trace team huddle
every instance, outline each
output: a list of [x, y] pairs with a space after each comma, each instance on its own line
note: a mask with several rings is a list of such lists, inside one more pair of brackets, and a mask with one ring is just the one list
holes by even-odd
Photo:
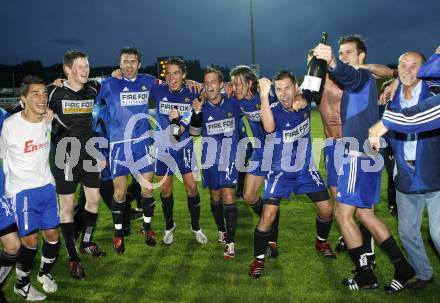
[[[3, 160], [1, 179], [0, 238], [4, 248], [0, 256], [0, 286], [4, 284], [11, 269], [16, 266], [15, 293], [30, 301], [44, 300], [47, 296], [30, 285], [30, 276], [38, 245], [39, 231], [43, 234], [41, 265], [37, 277], [45, 293], [56, 293], [58, 286], [51, 272], [59, 253], [61, 232], [68, 255], [70, 275], [76, 279], [85, 278], [85, 270], [81, 263], [80, 254], [105, 258], [106, 254], [93, 239], [101, 198], [111, 211], [114, 227], [113, 246], [116, 253], [123, 255], [126, 249], [124, 238], [130, 231], [130, 180], [139, 186], [139, 205], [142, 210], [142, 229], [146, 245], [155, 247], [157, 240], [152, 224], [155, 207], [154, 189], [159, 191], [166, 226], [161, 241], [169, 246], [173, 243], [175, 230], [173, 184], [176, 178], [182, 182], [186, 193], [192, 232], [196, 241], [202, 245], [209, 241], [200, 225], [201, 199], [197, 183], [200, 171], [204, 188], [209, 190], [211, 212], [218, 231], [218, 242], [224, 245], [223, 258], [228, 261], [235, 258], [237, 220], [236, 191], [240, 178], [244, 177], [243, 198], [259, 218], [254, 234], [254, 258], [247, 273], [255, 280], [262, 276], [266, 258], [277, 258], [281, 200], [305, 193], [317, 208], [315, 249], [324, 257], [335, 259], [336, 255], [327, 239], [335, 216], [341, 232], [338, 247], [346, 247], [355, 267], [352, 276], [341, 281], [349, 290], [378, 289], [378, 281], [374, 273], [375, 261], [373, 237], [389, 257], [394, 267], [394, 274], [390, 283], [384, 286], [386, 293], [395, 293], [431, 278], [420, 275], [418, 265], [410, 254], [408, 262], [387, 227], [374, 213], [374, 206], [379, 200], [383, 159], [377, 139], [385, 133], [377, 131], [380, 119], [378, 105], [379, 96], [375, 77], [392, 74], [386, 66], [364, 65], [367, 51], [361, 37], [354, 35], [340, 38], [338, 56], [334, 55], [330, 46], [320, 44], [309, 53], [309, 59], [314, 56], [327, 62], [328, 73], [322, 87], [319, 106], [326, 138], [324, 149], [327, 183], [322, 177], [312, 157], [311, 120], [311, 104], [305, 100], [293, 74], [285, 70], [279, 72], [272, 79], [258, 78], [252, 69], [241, 64], [230, 71], [231, 83], [225, 83], [222, 72], [209, 66], [205, 71], [203, 85], [186, 79], [187, 69], [181, 58], [168, 58], [164, 83], [151, 75], [138, 73], [141, 63], [141, 53], [132, 46], [120, 50], [120, 70], [100, 83], [90, 82], [88, 56], [79, 50], [65, 53], [63, 67], [67, 80], [47, 86], [41, 79], [31, 76], [24, 77], [21, 89], [21, 108], [14, 113], [1, 112], [0, 156]], [[409, 61], [423, 59], [415, 52], [407, 52], [399, 60]], [[76, 216], [74, 198], [80, 184], [82, 201]], [[201, 136], [201, 150], [194, 148], [193, 137]], [[414, 164], [417, 160], [405, 156], [404, 161]], [[79, 236], [79, 251], [75, 242]], [[7, 300], [1, 291], [2, 302]], [[246, 132], [245, 119], [250, 128]], [[393, 128], [384, 119], [386, 127]], [[384, 117], [394, 114], [387, 111]]]

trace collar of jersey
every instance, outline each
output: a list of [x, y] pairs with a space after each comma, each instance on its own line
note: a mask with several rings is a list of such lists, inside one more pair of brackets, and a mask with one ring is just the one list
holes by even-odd
[[135, 82], [137, 79], [137, 75], [135, 78], [131, 79], [129, 79], [125, 77], [123, 77], [123, 80], [130, 82]]
[[78, 90], [73, 89], [72, 87], [68, 85], [67, 81], [63, 83], [63, 86], [69, 89], [74, 92], [77, 92], [82, 90], [86, 84], [84, 84], [82, 88]]
[[167, 87], [170, 93], [171, 92], [173, 94], [177, 94], [182, 92], [184, 88], [184, 86], [182, 86], [182, 88], [178, 91], [173, 91], [169, 88], [168, 84]]
[[214, 107], [217, 107], [223, 105], [225, 99], [223, 97], [221, 101], [221, 103], [220, 101], [217, 105], [212, 103], [211, 101], [207, 100], [208, 104], [209, 104]]
[[273, 104], [273, 106], [280, 106], [282, 110], [288, 113], [293, 113], [296, 111], [291, 111], [285, 108], [279, 100], [278, 102]]

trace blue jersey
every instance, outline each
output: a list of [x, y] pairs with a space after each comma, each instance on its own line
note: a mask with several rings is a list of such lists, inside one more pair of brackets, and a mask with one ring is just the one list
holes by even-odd
[[417, 133], [434, 130], [440, 128], [440, 94], [427, 99], [423, 102], [411, 107], [402, 109], [401, 112], [393, 112], [389, 110], [385, 111], [382, 119], [384, 124], [388, 129], [404, 133]]
[[417, 77], [421, 79], [440, 79], [440, 54], [434, 54], [421, 66], [418, 72]]
[[[150, 91], [157, 78], [147, 74], [139, 74], [134, 81], [126, 79], [106, 78], [101, 84], [101, 88], [97, 97], [97, 103], [104, 101], [107, 105], [109, 117], [107, 125], [107, 130], [109, 134], [109, 139], [111, 143], [118, 142], [129, 141], [147, 136], [147, 132], [150, 128], [147, 117], [149, 109], [149, 105]], [[138, 114], [139, 120], [130, 119]], [[125, 133], [128, 126], [127, 135]]]
[[[94, 136], [106, 138], [108, 141], [108, 133], [106, 125], [109, 123], [108, 118], [109, 114], [108, 113], [108, 109], [106, 105], [102, 103], [99, 103], [94, 106], [92, 114], [93, 120], [92, 125], [93, 129], [92, 131]], [[106, 148], [102, 148], [96, 147], [102, 153], [105, 158], [107, 162], [107, 166], [101, 171], [101, 179], [104, 181], [111, 179], [111, 174], [109, 168], [109, 146]]]
[[[400, 132], [391, 131], [387, 133], [388, 140], [395, 156], [396, 169], [394, 177], [394, 181], [397, 189], [401, 192], [406, 193], [423, 193], [440, 190], [440, 176], [437, 169], [440, 165], [440, 155], [438, 152], [438, 147], [440, 144], [440, 131], [439, 129], [427, 132], [422, 132], [415, 136], [415, 134], [403, 134]], [[416, 145], [415, 161], [416, 165], [413, 167], [409, 165], [405, 158], [404, 145], [409, 138], [415, 139]], [[430, 96], [429, 87], [426, 80], [421, 80], [421, 90], [417, 102], [421, 105], [427, 101], [425, 99]], [[389, 107], [391, 109], [401, 110], [401, 95], [397, 93]], [[390, 120], [397, 120], [397, 128], [402, 128], [406, 131], [405, 123], [405, 119], [393, 118]], [[399, 86], [397, 92], [401, 92], [401, 86]], [[424, 120], [431, 120], [425, 116]], [[400, 123], [404, 127], [399, 127]]]
[[[169, 112], [173, 109], [177, 107], [180, 115], [180, 123], [186, 130], [180, 135], [180, 141], [183, 141], [189, 137], [188, 129], [192, 112], [192, 101], [199, 95], [190, 91], [188, 87], [184, 86], [177, 92], [172, 92], [166, 84], [161, 84], [159, 85], [154, 85], [151, 91], [151, 98], [155, 103], [157, 126], [157, 131], [163, 131], [168, 128], [170, 124], [169, 117]], [[166, 136], [161, 136], [160, 138], [156, 138], [156, 144], [159, 146], [170, 146], [169, 138]], [[192, 139], [188, 144], [192, 144]], [[160, 132], [156, 133], [160, 136]]]
[[[5, 181], [4, 171], [3, 170], [3, 166], [1, 160], [0, 161], [0, 197], [3, 197], [5, 193], [4, 185]], [[7, 117], [8, 113], [2, 109], [0, 107], [0, 133], [1, 131], [4, 119]]]
[[271, 109], [276, 123], [274, 134], [276, 139], [274, 146], [272, 160], [271, 171], [280, 172], [280, 171], [289, 172], [296, 172], [309, 169], [311, 157], [310, 117], [310, 107], [307, 107], [297, 112], [295, 111], [289, 111], [283, 107], [281, 103], [278, 102], [271, 105]]
[[341, 101], [341, 110], [342, 132], [344, 140], [350, 140], [347, 138], [352, 138], [356, 139], [359, 145], [357, 149], [353, 144], [346, 146], [351, 150], [364, 152], [364, 144], [369, 147], [368, 138], [368, 129], [379, 120], [378, 98], [378, 94], [376, 81], [373, 77], [370, 72], [365, 69], [356, 69], [336, 59], [336, 67], [329, 70], [337, 80], [343, 87], [343, 93]]
[[[241, 115], [241, 111], [237, 102], [226, 97], [216, 106], [207, 100], [202, 107], [203, 119], [202, 130], [201, 134], [203, 138], [202, 141], [202, 163], [209, 163], [216, 166], [218, 165], [223, 166], [235, 161], [237, 148], [240, 137]], [[213, 139], [216, 144], [216, 150], [212, 150], [210, 146], [212, 143], [209, 142]]]
[[[247, 119], [252, 132], [253, 137], [257, 139], [261, 142], [261, 147], [257, 148], [254, 147], [253, 151], [261, 160], [263, 157], [264, 146], [266, 135], [266, 133], [263, 128], [261, 121], [261, 101], [259, 93], [257, 93], [250, 99], [245, 99], [239, 100], [232, 98], [238, 103], [243, 114]], [[270, 96], [270, 103], [275, 101], [274, 97]]]

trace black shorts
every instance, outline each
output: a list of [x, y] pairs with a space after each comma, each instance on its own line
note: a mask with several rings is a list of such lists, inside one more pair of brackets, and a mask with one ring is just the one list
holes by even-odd
[[[51, 150], [51, 168], [55, 181], [57, 193], [66, 195], [75, 193], [78, 184], [82, 184], [84, 186], [92, 188], [100, 188], [101, 182], [101, 176], [100, 172], [97, 168], [97, 162], [96, 158], [86, 152], [83, 147], [80, 152], [78, 163], [73, 168], [69, 158], [70, 154], [68, 150], [63, 156], [65, 160], [62, 168], [55, 166], [55, 150]], [[96, 168], [92, 170], [87, 167], [91, 165]], [[88, 165], [86, 161], [91, 161]]]

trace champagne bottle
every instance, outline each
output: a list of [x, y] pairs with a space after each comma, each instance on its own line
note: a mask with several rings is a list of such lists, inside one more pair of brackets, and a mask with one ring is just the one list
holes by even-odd
[[[173, 120], [172, 118], [170, 125], [171, 129], [171, 133], [177, 141], [180, 141], [180, 123], [179, 118], [174, 118]], [[178, 109], [178, 107], [176, 106], [173, 108]]]
[[[324, 80], [326, 75], [327, 69], [327, 62], [322, 59], [317, 59], [314, 55], [308, 64], [307, 71], [302, 86], [302, 91], [305, 98], [309, 103], [315, 101], [316, 105], [320, 103], [320, 93], [322, 86]], [[320, 43], [326, 44], [327, 40], [328, 32], [323, 32], [321, 36]]]

